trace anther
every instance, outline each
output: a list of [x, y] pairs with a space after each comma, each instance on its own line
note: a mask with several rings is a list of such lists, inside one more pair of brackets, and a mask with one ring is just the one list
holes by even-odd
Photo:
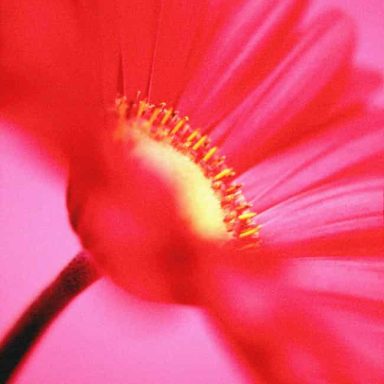
[[137, 112], [136, 117], [141, 117], [148, 104], [144, 101], [142, 99], [139, 103], [139, 104]]
[[212, 158], [213, 154], [214, 155], [218, 148], [217, 147], [213, 147], [204, 155], [203, 160], [203, 161], [207, 162], [208, 160]]
[[187, 137], [186, 141], [187, 143], [191, 143], [199, 134], [199, 130], [197, 129], [195, 130]]
[[245, 230], [241, 232], [240, 231], [239, 238], [243, 238], [252, 236], [258, 233], [259, 230], [258, 227], [252, 227], [250, 228]]
[[193, 146], [192, 149], [195, 150], [199, 149], [204, 143], [207, 138], [207, 136], [206, 135], [202, 136]]
[[240, 204], [235, 208], [238, 212], [242, 212], [247, 209], [251, 208], [252, 205], [248, 203], [242, 203]]
[[238, 216], [239, 219], [242, 220], [248, 220], [254, 218], [257, 214], [254, 212], [247, 212], [245, 213], [244, 213]]
[[149, 122], [151, 126], [155, 121], [162, 111], [162, 109], [160, 108], [156, 108], [153, 112], [150, 118], [149, 117]]
[[167, 109], [164, 114], [160, 123], [160, 125], [165, 125], [168, 120], [172, 114], [173, 110], [171, 109]]
[[242, 188], [242, 184], [232, 184], [234, 185], [230, 185], [226, 190], [225, 193], [230, 194], [228, 193], [233, 193], [238, 191]]
[[228, 168], [226, 168], [224, 169], [214, 176], [213, 180], [219, 180], [226, 177], [234, 176], [235, 174], [235, 173], [232, 169]]
[[180, 119], [171, 131], [170, 134], [173, 135], [177, 133], [188, 120], [188, 119], [189, 118], [185, 117], [181, 119]]

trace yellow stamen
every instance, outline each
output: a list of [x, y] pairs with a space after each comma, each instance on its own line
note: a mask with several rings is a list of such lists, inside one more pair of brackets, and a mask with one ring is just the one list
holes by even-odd
[[198, 136], [199, 132], [199, 130], [197, 129], [191, 133], [187, 138], [186, 140], [187, 142], [191, 142], [192, 140]]
[[228, 194], [233, 193], [237, 191], [239, 191], [242, 186], [241, 184], [235, 184], [233, 185], [232, 185], [228, 188], [227, 188], [225, 192]]
[[225, 156], [218, 154], [218, 147], [212, 146], [208, 136], [201, 133], [198, 129], [194, 130], [188, 122], [188, 116], [183, 117], [172, 108], [168, 108], [166, 103], [152, 104], [146, 99], [140, 99], [142, 94], [138, 93], [137, 99], [131, 103], [127, 103], [125, 96], [116, 100], [117, 124], [116, 129], [113, 133], [114, 139], [123, 141], [133, 137], [135, 141], [135, 156], [144, 156], [149, 161], [153, 161], [153, 168], [159, 168], [161, 172], [170, 170], [172, 178], [175, 171], [180, 172], [180, 182], [175, 183], [176, 188], [180, 188], [181, 204], [186, 213], [185, 217], [195, 229], [205, 236], [209, 237], [213, 236], [225, 239], [231, 236], [238, 240], [243, 239], [239, 244], [240, 249], [247, 249], [258, 244], [259, 232], [261, 227], [251, 220], [258, 215], [252, 211], [242, 192], [242, 184], [236, 183], [232, 177], [236, 175], [234, 170], [228, 167]]
[[225, 168], [215, 176], [214, 176], [213, 180], [215, 180], [216, 181], [228, 176], [233, 176], [234, 174], [233, 170], [229, 168]]
[[257, 227], [254, 227], [247, 229], [243, 231], [239, 234], [239, 238], [242, 238], [251, 236], [259, 232], [259, 228]]
[[145, 109], [148, 105], [148, 103], [142, 100], [139, 102], [139, 106], [137, 112], [136, 117], [141, 117]]
[[231, 195], [227, 195], [223, 197], [223, 201], [225, 202], [229, 202], [233, 201], [236, 197], [236, 194], [229, 194]]
[[214, 155], [218, 148], [216, 147], [212, 147], [205, 155], [203, 158], [203, 161], [207, 162], [210, 158]]
[[166, 124], [166, 123], [172, 114], [173, 110], [172, 107], [171, 109], [167, 109], [160, 123], [162, 125]]
[[149, 117], [149, 121], [150, 125], [152, 125], [159, 115], [161, 113], [162, 109], [160, 108], [156, 108], [153, 112], [150, 118]]
[[171, 135], [173, 135], [177, 133], [181, 128], [188, 120], [188, 119], [189, 118], [185, 117], [179, 121], [178, 122], [174, 127], [171, 132]]
[[246, 220], [254, 218], [257, 214], [254, 212], [247, 212], [245, 213], [244, 213], [238, 216], [239, 219], [242, 220]]
[[205, 135], [203, 136], [196, 142], [192, 148], [194, 150], [196, 150], [203, 145], [203, 144], [207, 138], [207, 136]]
[[243, 203], [239, 205], [236, 208], [237, 211], [242, 211], [246, 209], [251, 208], [252, 205], [248, 203]]

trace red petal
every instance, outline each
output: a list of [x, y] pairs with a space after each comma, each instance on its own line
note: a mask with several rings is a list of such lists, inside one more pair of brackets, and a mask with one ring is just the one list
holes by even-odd
[[2, 48], [0, 81], [2, 86], [1, 101], [1, 117], [10, 121], [25, 131], [29, 131], [51, 149], [65, 157], [78, 156], [97, 131], [105, 126], [105, 110], [112, 100], [112, 94], [117, 90], [118, 48], [110, 6], [101, 0], [94, 8], [79, 3], [52, 1], [48, 5], [40, 0], [22, 1], [15, 3], [3, 1], [1, 5], [2, 13], [1, 35], [2, 39]]
[[[308, 383], [348, 383], [381, 382], [384, 376], [383, 363], [383, 339], [381, 330], [383, 319], [382, 276], [384, 263], [371, 261], [360, 262], [348, 261], [344, 262], [311, 260], [298, 260], [293, 264], [284, 264], [273, 273], [252, 269], [237, 256], [237, 262], [210, 264], [201, 287], [201, 295], [214, 321], [232, 348], [234, 356], [242, 362], [256, 382], [285, 384]], [[269, 258], [269, 253], [261, 249], [254, 256], [260, 258]], [[359, 280], [362, 291], [353, 286], [355, 279]]]
[[245, 101], [237, 107], [233, 114], [216, 127], [214, 133], [216, 138], [227, 139], [223, 145], [223, 151], [228, 154], [231, 162], [239, 169], [244, 169], [262, 156], [268, 148], [269, 141], [279, 133], [284, 132], [283, 142], [279, 141], [271, 143], [280, 148], [286, 144], [288, 138], [292, 140], [292, 130], [301, 132], [311, 126], [291, 125], [297, 120], [301, 121], [306, 113], [315, 118], [314, 125], [318, 124], [318, 117], [323, 115], [344, 88], [345, 77], [348, 72], [346, 68], [351, 54], [352, 42], [351, 26], [348, 20], [338, 14], [330, 13], [325, 15], [312, 25], [294, 48], [280, 64], [259, 87], [249, 94]]
[[185, 2], [176, 2], [168, 0], [169, 1], [162, 1], [158, 17], [159, 19], [156, 34], [156, 43], [154, 48], [152, 68], [148, 76], [150, 84], [150, 88], [148, 92], [150, 100], [155, 103], [166, 102], [172, 106], [176, 106], [177, 96], [181, 93], [189, 79], [190, 75], [187, 67], [193, 65], [192, 62], [197, 60], [201, 52], [196, 52], [196, 44], [202, 49], [203, 36], [197, 36], [202, 18], [210, 11], [205, 1]]
[[135, 99], [138, 91], [148, 94], [150, 75], [152, 67], [161, 5], [159, 1], [153, 0], [140, 0], [126, 1], [116, 0], [118, 5], [117, 10], [119, 17], [119, 24], [121, 40], [122, 63], [122, 67], [124, 82], [124, 92], [128, 99]]
[[384, 166], [384, 148], [382, 144], [384, 140], [384, 113], [371, 114], [348, 122], [332, 124], [324, 131], [311, 138], [302, 140], [288, 149], [268, 158], [239, 177], [238, 181], [244, 183], [244, 192], [248, 200], [252, 202], [257, 212], [261, 212], [294, 196], [330, 182], [334, 182], [346, 177], [353, 177], [357, 179], [363, 175], [380, 175]]
[[[197, 70], [180, 99], [180, 108], [191, 116], [193, 123], [207, 128], [222, 118], [238, 105], [243, 99], [277, 64], [290, 45], [288, 37], [295, 26], [303, 10], [305, 1], [286, 1], [278, 4], [267, 1], [260, 1], [256, 4], [252, 1], [247, 0], [236, 4], [229, 2], [212, 3], [211, 9], [207, 10], [210, 21], [206, 28], [208, 33], [212, 33], [211, 41], [207, 42], [205, 47], [198, 47], [205, 50], [202, 60]], [[216, 7], [221, 7], [221, 13], [219, 16]]]
[[383, 196], [382, 192], [384, 179], [380, 177], [363, 179], [352, 182], [343, 181], [314, 190], [309, 191], [288, 200], [259, 214], [259, 220], [262, 224], [261, 236], [265, 244], [278, 246], [281, 252], [289, 252], [291, 256], [298, 255], [341, 255], [346, 257], [354, 255], [377, 255], [384, 252], [384, 229], [382, 221]]

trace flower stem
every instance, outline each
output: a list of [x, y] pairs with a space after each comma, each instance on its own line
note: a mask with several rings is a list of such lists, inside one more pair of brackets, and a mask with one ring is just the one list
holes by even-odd
[[32, 303], [24, 312], [13, 327], [9, 331], [0, 346], [0, 383], [6, 383], [15, 372], [28, 353], [36, 343], [48, 327], [59, 314], [74, 298], [95, 281], [97, 280], [98, 275], [86, 252], [81, 252], [70, 261], [70, 262], [57, 277]]

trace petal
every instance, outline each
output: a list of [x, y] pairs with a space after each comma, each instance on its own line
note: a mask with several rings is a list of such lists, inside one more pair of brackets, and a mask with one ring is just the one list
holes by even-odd
[[[256, 86], [277, 63], [289, 45], [286, 38], [295, 26], [303, 10], [305, 1], [286, 1], [278, 4], [266, 1], [260, 1], [256, 4], [252, 1], [247, 0], [239, 3], [211, 2], [211, 9], [207, 10], [208, 16], [212, 19], [208, 25], [210, 29], [215, 31], [199, 66], [180, 99], [180, 108], [191, 116], [193, 123], [204, 127], [208, 127], [227, 114]], [[223, 9], [218, 20], [217, 6]], [[195, 49], [192, 54], [197, 54]]]
[[[382, 260], [358, 261], [318, 260], [297, 260], [283, 264], [273, 273], [252, 270], [237, 257], [237, 262], [211, 264], [201, 292], [213, 321], [219, 328], [232, 350], [234, 355], [243, 365], [256, 382], [285, 384], [292, 383], [350, 383], [381, 382], [384, 376], [383, 363], [383, 286], [382, 281], [384, 269]], [[259, 253], [256, 257], [269, 257], [268, 253]], [[354, 286], [357, 278], [358, 285]]]
[[238, 181], [244, 184], [244, 192], [248, 200], [252, 202], [256, 210], [261, 212], [294, 196], [327, 183], [335, 181], [344, 177], [374, 174], [380, 175], [384, 166], [384, 148], [382, 144], [384, 140], [384, 113], [374, 113], [346, 122], [332, 124], [323, 132], [309, 139], [302, 140], [294, 146], [271, 157], [258, 164], [239, 177]]
[[381, 257], [370, 259], [346, 259], [326, 258], [304, 259], [295, 260], [287, 270], [287, 279], [290, 283], [312, 297], [314, 306], [317, 306], [322, 318], [334, 331], [339, 339], [348, 345], [348, 351], [355, 364], [351, 364], [351, 371], [359, 383], [366, 382], [381, 382], [384, 378], [383, 362], [384, 342], [384, 336], [382, 329], [384, 318], [383, 306], [384, 274], [384, 264]]
[[[66, 158], [77, 155], [92, 138], [91, 132], [96, 132], [104, 126], [106, 105], [111, 102], [113, 88], [116, 93], [118, 61], [117, 41], [114, 31], [110, 6], [101, 1], [96, 6], [91, 8], [80, 3], [52, 1], [49, 6], [40, 0], [21, 1], [16, 4], [5, 1], [1, 3], [2, 14], [1, 33], [2, 48], [0, 81], [2, 87], [0, 112], [2, 118], [31, 133], [51, 150]], [[100, 35], [108, 30], [106, 35]]]
[[161, 9], [161, 2], [154, 0], [138, 0], [128, 1], [116, 0], [119, 18], [118, 22], [120, 31], [122, 59], [122, 66], [124, 85], [124, 92], [128, 99], [134, 99], [138, 91], [148, 94], [150, 76], [153, 60], [160, 13]]
[[[239, 105], [233, 113], [214, 129], [213, 135], [220, 141], [226, 139], [222, 148], [236, 168], [242, 170], [253, 163], [269, 150], [268, 146], [273, 144], [279, 149], [288, 142], [292, 141], [295, 136], [318, 125], [320, 117], [324, 115], [343, 90], [353, 43], [350, 21], [338, 13], [328, 13], [319, 18], [307, 31], [292, 50], [272, 73], [267, 78], [261, 85], [248, 95], [245, 101]], [[276, 139], [282, 131], [285, 135]], [[300, 124], [306, 119], [306, 124]], [[308, 118], [313, 124], [308, 124]]]
[[197, 36], [200, 31], [202, 20], [208, 11], [206, 1], [186, 2], [176, 2], [168, 0], [161, 2], [161, 7], [159, 11], [156, 39], [153, 56], [153, 61], [149, 77], [150, 87], [148, 91], [148, 95], [150, 100], [155, 103], [166, 102], [174, 106], [178, 95], [184, 87], [190, 76], [187, 66], [192, 66], [205, 46], [201, 35]]
[[[360, 1], [356, 0], [346, 2], [342, 0], [317, 0], [312, 8], [315, 13], [320, 8], [331, 6], [339, 7], [352, 17], [356, 23], [359, 31], [359, 36], [357, 57], [359, 61], [373, 68], [376, 68], [382, 75], [384, 72], [384, 53], [382, 49], [382, 42], [381, 38], [384, 34], [384, 26], [382, 22], [384, 9], [381, 0], [371, 0], [362, 7]], [[384, 88], [383, 87], [377, 97], [375, 98], [379, 105], [383, 103], [384, 99]]]
[[319, 257], [317, 258], [300, 258], [291, 261], [285, 278], [292, 284], [308, 292], [326, 296], [332, 295], [337, 296], [353, 297], [360, 299], [382, 301], [384, 285], [383, 279], [384, 275], [384, 261], [380, 258], [372, 258], [368, 259], [360, 258], [353, 258], [347, 259], [341, 258]]
[[335, 104], [333, 110], [330, 112], [333, 118], [348, 117], [353, 111], [358, 112], [367, 109], [367, 104], [369, 105], [376, 95], [382, 89], [383, 83], [383, 77], [382, 73], [378, 72], [377, 67], [371, 67], [375, 69], [361, 68], [354, 68], [349, 78], [345, 88], [345, 91], [340, 99]]
[[344, 256], [363, 255], [376, 255], [384, 252], [384, 228], [382, 222], [383, 192], [384, 178], [379, 177], [350, 181], [342, 180], [338, 182], [300, 194], [259, 214], [259, 221], [262, 225], [261, 236], [263, 242], [267, 245], [278, 246], [281, 252], [289, 252], [291, 256], [298, 255], [304, 256], [319, 255], [340, 255]]

